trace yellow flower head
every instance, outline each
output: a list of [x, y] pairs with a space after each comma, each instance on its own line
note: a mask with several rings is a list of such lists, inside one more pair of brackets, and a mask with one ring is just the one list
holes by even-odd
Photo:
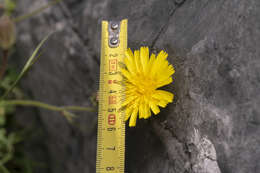
[[121, 71], [125, 79], [125, 100], [122, 106], [125, 107], [125, 122], [130, 118], [129, 125], [131, 127], [135, 126], [138, 115], [141, 120], [141, 118], [148, 119], [151, 115], [151, 110], [156, 116], [160, 111], [159, 107], [166, 107], [167, 104], [173, 101], [174, 94], [163, 90], [157, 89], [163, 86], [170, 84], [172, 81], [172, 76], [175, 71], [172, 65], [170, 65], [167, 59], [168, 54], [164, 51], [161, 51], [157, 56], [152, 53], [149, 59], [149, 51], [148, 47], [141, 47], [140, 50], [136, 50], [132, 53], [131, 49], [126, 50], [126, 57], [124, 61], [126, 68], [122, 68]]

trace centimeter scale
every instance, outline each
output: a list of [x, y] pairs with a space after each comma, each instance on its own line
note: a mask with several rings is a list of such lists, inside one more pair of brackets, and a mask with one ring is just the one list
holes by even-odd
[[121, 83], [123, 78], [120, 74], [119, 66], [123, 61], [124, 55], [127, 48], [127, 20], [125, 19], [121, 21], [112, 21], [110, 22], [106, 21], [102, 21], [101, 50], [100, 78], [99, 93], [99, 102], [98, 125], [97, 150], [96, 173], [124, 173], [125, 157], [125, 132], [124, 111], [120, 111], [120, 106], [123, 101], [124, 93], [124, 88]]

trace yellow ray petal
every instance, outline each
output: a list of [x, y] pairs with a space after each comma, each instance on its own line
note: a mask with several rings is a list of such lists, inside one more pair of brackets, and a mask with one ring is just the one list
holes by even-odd
[[135, 63], [136, 67], [135, 65], [137, 73], [140, 73], [141, 71], [140, 55], [140, 51], [139, 50], [135, 50], [134, 53], [134, 57]]
[[126, 78], [131, 79], [132, 78], [131, 74], [128, 73], [130, 72], [124, 69], [121, 69], [121, 72]]
[[144, 119], [146, 119], [150, 117], [151, 116], [151, 112], [148, 104], [146, 102], [145, 107], [144, 109], [145, 113]]
[[157, 56], [153, 64], [152, 70], [151, 71], [151, 75], [155, 75], [156, 73], [157, 72], [161, 70], [159, 69], [163, 69], [162, 66], [164, 65], [164, 61], [165, 62], [168, 55], [165, 51], [160, 51], [160, 52]]
[[132, 113], [130, 118], [129, 125], [130, 127], [134, 127], [136, 124], [138, 110], [137, 106], [136, 109], [135, 107]]
[[155, 54], [152, 53], [149, 60], [148, 65], [149, 68], [152, 68], [154, 62], [156, 58]]
[[127, 106], [128, 104], [136, 100], [137, 98], [137, 96], [134, 96], [130, 97], [126, 97], [125, 101], [121, 104], [121, 107]]
[[169, 75], [171, 75], [175, 73], [175, 70], [173, 66], [171, 65], [169, 65], [168, 68]]
[[125, 58], [124, 61], [125, 64], [127, 69], [131, 74], [135, 74], [136, 72], [135, 64], [128, 59], [130, 58]]
[[152, 101], [150, 101], [149, 105], [155, 115], [157, 115], [160, 111], [159, 107]]
[[128, 60], [133, 60], [134, 56], [133, 53], [130, 48], [128, 48], [125, 54], [126, 56], [126, 58], [130, 59]]
[[131, 107], [127, 107], [125, 111], [125, 117], [124, 121], [127, 121], [131, 115], [132, 114], [133, 108]]
[[139, 106], [139, 119], [144, 118], [145, 114], [144, 113], [144, 105], [141, 103]]
[[173, 82], [173, 81], [172, 77], [169, 77], [169, 78], [163, 81], [157, 83], [156, 88], [160, 88], [161, 87], [169, 84]]
[[174, 71], [173, 67], [169, 67], [167, 64], [167, 67], [164, 68], [157, 72], [157, 75], [159, 79], [159, 82], [161, 82], [168, 79], [168, 78], [172, 76], [172, 73], [173, 75], [175, 71]]
[[158, 60], [159, 59], [165, 60], [168, 56], [168, 55], [165, 51], [161, 50], [157, 56]]
[[160, 100], [158, 104], [159, 106], [165, 108], [167, 106], [168, 102], [164, 100]]
[[172, 102], [174, 95], [171, 93], [167, 91], [161, 90], [156, 90], [156, 91], [153, 95], [152, 97], [155, 98], [159, 100], [166, 100], [168, 102]]
[[124, 70], [126, 69], [121, 69], [121, 72], [123, 75], [124, 76], [128, 79], [128, 81], [134, 84], [135, 82], [134, 78], [133, 77], [129, 72], [130, 71]]
[[140, 59], [142, 67], [143, 72], [146, 73], [147, 71], [147, 67], [149, 60], [149, 51], [148, 47], [141, 47], [140, 50]]

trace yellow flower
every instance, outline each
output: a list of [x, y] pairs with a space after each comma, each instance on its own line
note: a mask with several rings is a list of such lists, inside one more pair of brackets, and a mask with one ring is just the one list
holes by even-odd
[[126, 50], [126, 57], [124, 60], [125, 68], [122, 68], [121, 71], [125, 79], [124, 81], [125, 87], [125, 100], [122, 105], [125, 109], [125, 122], [130, 118], [129, 125], [131, 127], [135, 126], [138, 115], [140, 120], [141, 118], [148, 119], [151, 115], [151, 110], [156, 116], [160, 111], [159, 107], [166, 107], [167, 104], [173, 101], [174, 95], [170, 92], [158, 89], [159, 88], [166, 85], [172, 83], [172, 76], [175, 71], [172, 65], [170, 65], [167, 59], [168, 54], [164, 51], [161, 51], [157, 56], [152, 53], [149, 59], [149, 51], [148, 47], [141, 47], [140, 50], [136, 50], [132, 53], [131, 49]]

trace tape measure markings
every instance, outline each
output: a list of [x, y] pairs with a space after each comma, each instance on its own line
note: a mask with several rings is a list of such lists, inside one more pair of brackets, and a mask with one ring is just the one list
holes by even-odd
[[123, 97], [122, 93], [124, 89], [122, 85], [118, 84], [119, 81], [123, 81], [119, 71], [119, 63], [122, 63], [123, 59], [124, 53], [127, 47], [127, 20], [123, 20], [120, 22], [111, 22], [103, 21], [102, 24], [101, 55], [100, 76], [99, 103], [98, 126], [97, 156], [96, 169], [96, 173], [124, 173], [125, 151], [125, 133], [124, 112], [119, 110]]

